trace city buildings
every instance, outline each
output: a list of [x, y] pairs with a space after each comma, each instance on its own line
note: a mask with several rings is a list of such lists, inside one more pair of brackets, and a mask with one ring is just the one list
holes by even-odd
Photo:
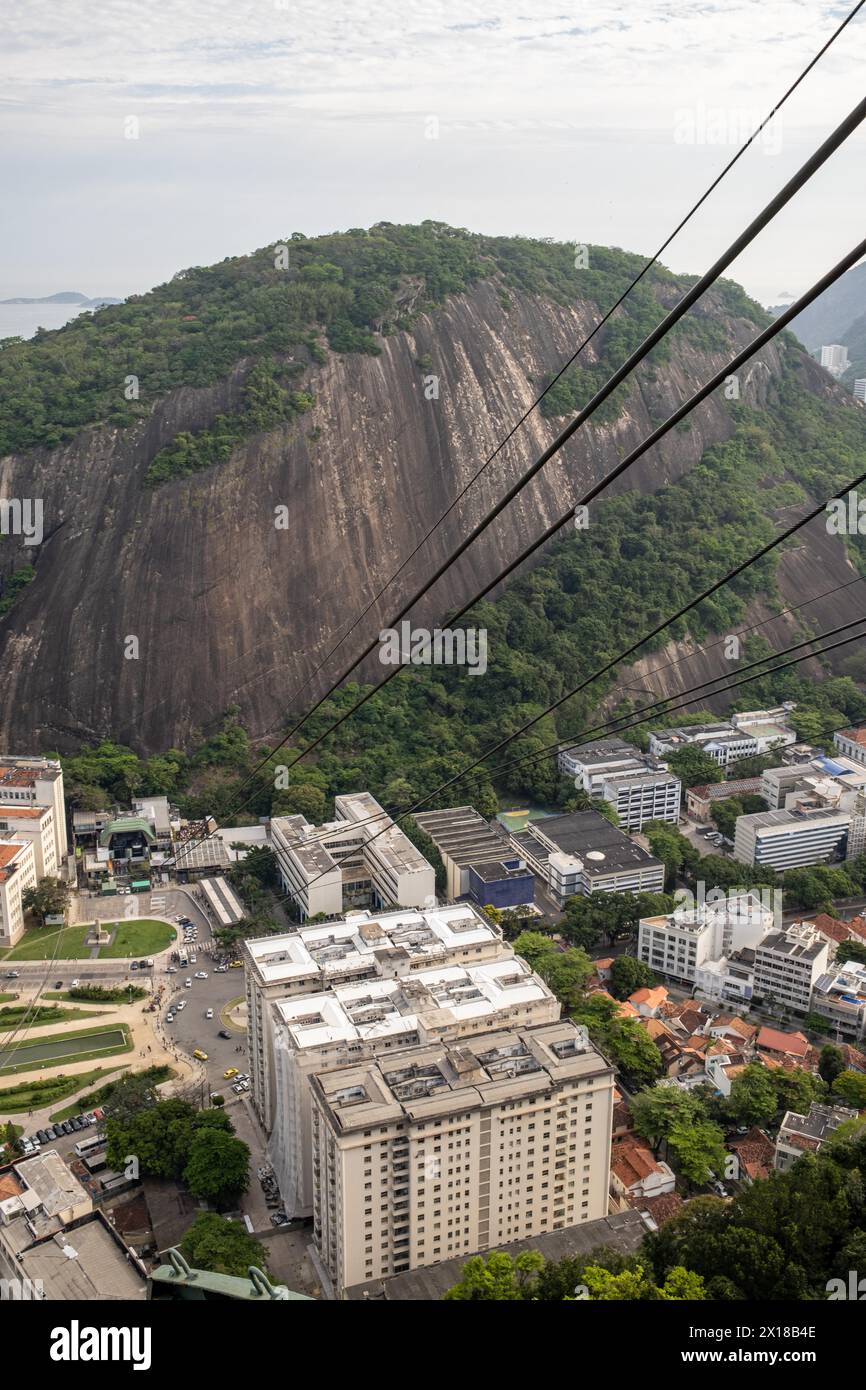
[[530, 822], [525, 830], [511, 833], [511, 841], [516, 851], [523, 856], [532, 870], [547, 886], [557, 905], [562, 906], [569, 897], [595, 891], [618, 892], [663, 891], [665, 866], [596, 811], [588, 810]]
[[849, 362], [847, 346], [838, 344], [821, 345], [820, 352], [820, 365], [836, 378], [841, 377], [848, 368]]
[[866, 765], [866, 726], [859, 728], [854, 728], [843, 731], [837, 731], [834, 735], [834, 742], [841, 754], [855, 762]]
[[821, 1014], [830, 1022], [837, 1040], [845, 1037], [858, 1041], [866, 1037], [866, 965], [851, 960], [840, 966], [832, 965], [814, 981], [810, 1012]]
[[614, 738], [572, 747], [563, 747], [559, 754], [560, 772], [588, 794], [611, 804], [617, 812], [620, 826], [627, 831], [641, 830], [646, 821], [661, 820], [676, 824], [679, 819], [682, 788], [681, 781], [656, 758], [642, 753], [621, 739]]
[[37, 882], [36, 854], [33, 841], [21, 837], [0, 833], [0, 947], [12, 947], [24, 933], [24, 911], [22, 903], [22, 895], [26, 889], [35, 887]]
[[638, 929], [638, 957], [655, 971], [677, 982], [694, 986], [696, 991], [709, 998], [747, 1005], [752, 997], [754, 984], [752, 964], [754, 950], [773, 925], [774, 911], [755, 894], [745, 893], [719, 900], [677, 908], [672, 914], [640, 919]]
[[763, 753], [772, 748], [785, 746], [796, 743], [798, 737], [787, 721], [794, 707], [789, 703], [771, 709], [745, 712], [731, 715], [730, 720], [651, 731], [649, 735], [649, 753], [658, 757], [694, 745], [711, 756], [724, 768], [744, 757]]
[[866, 378], [860, 378], [854, 380], [853, 387], [853, 393], [856, 399], [862, 402], [866, 403]]
[[[508, 858], [511, 850], [507, 835], [495, 822], [492, 826], [470, 805], [441, 810], [419, 812], [413, 817], [421, 829], [430, 837], [440, 854], [447, 874], [446, 896], [449, 901], [455, 901], [473, 892], [469, 868], [499, 863]], [[524, 901], [532, 901], [531, 895]]]
[[780, 1127], [775, 1146], [774, 1167], [777, 1171], [786, 1171], [805, 1152], [817, 1153], [823, 1144], [841, 1124], [857, 1115], [856, 1110], [813, 1103], [807, 1116], [787, 1111]]
[[419, 971], [450, 964], [475, 965], [511, 954], [511, 947], [504, 946], [500, 930], [469, 903], [422, 910], [405, 909], [378, 914], [360, 910], [332, 923], [304, 926], [294, 932], [252, 939], [243, 943], [247, 1005], [248, 1048], [252, 1101], [267, 1132], [273, 1124], [273, 1002], [325, 992], [338, 986], [379, 979], [404, 979]]
[[54, 844], [52, 854], [56, 874], [65, 873], [68, 850], [62, 769], [59, 761], [35, 756], [0, 755], [0, 819], [11, 816], [14, 810], [24, 807], [40, 807], [50, 809]]
[[289, 1216], [310, 1213], [313, 1204], [309, 1078], [312, 1073], [336, 1069], [403, 1048], [443, 1042], [454, 1044], [477, 1033], [558, 1021], [561, 1006], [543, 981], [503, 943], [503, 957], [476, 966], [439, 966], [402, 979], [379, 979], [333, 989], [326, 993], [279, 1001], [272, 1005], [274, 1048], [272, 1065], [274, 1094], [270, 1109], [274, 1122], [268, 1151]]
[[851, 814], [802, 801], [789, 810], [775, 810], [738, 817], [736, 824], [733, 855], [739, 862], [755, 866], [766, 866], [777, 871], [845, 859]]
[[526, 906], [533, 903], [535, 883], [534, 876], [523, 859], [515, 856], [501, 860], [469, 864], [468, 869], [471, 898], [482, 907], [490, 906], [502, 910]]
[[720, 801], [750, 795], [762, 795], [762, 781], [760, 777], [744, 779], [736, 779], [719, 783], [698, 785], [687, 789], [686, 798], [688, 815], [700, 823], [708, 823], [711, 819], [711, 811], [714, 804]]
[[273, 818], [271, 825], [272, 843], [283, 888], [292, 895], [303, 920], [322, 914], [331, 918], [354, 906], [422, 906], [435, 904], [435, 871], [374, 798], [366, 792], [335, 797], [335, 820], [316, 829], [301, 815]]
[[429, 1045], [312, 1076], [312, 1151], [315, 1237], [323, 1263], [338, 1294], [350, 1286], [604, 1217], [608, 1206], [609, 1161], [614, 1089], [612, 1069], [590, 1043], [585, 1030], [566, 1020], [537, 1027], [482, 1034], [459, 1046]]
[[786, 929], [769, 933], [755, 948], [755, 992], [767, 1004], [779, 1005], [804, 1013], [809, 1011], [813, 988], [817, 980], [827, 969], [829, 949], [826, 939], [811, 926], [795, 925]]

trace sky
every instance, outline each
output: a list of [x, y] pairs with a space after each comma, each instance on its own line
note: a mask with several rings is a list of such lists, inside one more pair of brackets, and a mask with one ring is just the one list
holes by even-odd
[[[352, 0], [70, 0], [5, 0], [0, 13], [0, 298], [67, 291], [123, 296], [168, 280], [177, 270], [270, 245], [297, 230], [309, 235], [371, 224], [439, 219], [482, 233], [537, 235], [652, 254], [852, 7], [855, 0], [564, 0]], [[702, 272], [864, 94], [866, 7], [663, 258], [675, 271]], [[763, 304], [801, 292], [862, 236], [866, 123], [730, 272]]]

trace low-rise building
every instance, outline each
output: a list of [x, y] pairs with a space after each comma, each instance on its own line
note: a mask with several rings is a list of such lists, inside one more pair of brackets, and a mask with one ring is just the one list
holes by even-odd
[[866, 725], [842, 731], [837, 731], [834, 735], [834, 742], [837, 749], [846, 757], [862, 765], [866, 765]]
[[534, 901], [535, 878], [525, 861], [517, 856], [507, 857], [499, 860], [468, 865], [470, 897], [482, 907], [490, 906], [502, 910], [529, 905]]
[[612, 1143], [610, 1174], [612, 1191], [621, 1197], [630, 1198], [652, 1198], [673, 1193], [676, 1185], [675, 1174], [668, 1164], [655, 1158], [652, 1149], [646, 1141], [635, 1136], [627, 1136]]
[[851, 960], [840, 966], [833, 966], [819, 976], [814, 983], [811, 1002], [811, 1012], [819, 1014], [830, 1022], [836, 1035], [858, 1041], [866, 1037], [866, 965]]
[[62, 766], [58, 760], [36, 756], [0, 755], [0, 803], [6, 808], [25, 806], [36, 806], [50, 809], [52, 816], [52, 827], [54, 839], [54, 860], [59, 872], [66, 862], [68, 849]]
[[789, 810], [777, 810], [742, 816], [736, 820], [733, 857], [743, 864], [772, 868], [776, 871], [845, 859], [851, 814], [803, 802]]
[[607, 1214], [614, 1071], [589, 1041], [586, 1031], [565, 1020], [537, 1027], [483, 1034], [459, 1047], [440, 1045], [400, 1050], [399, 1054], [311, 1077], [314, 1190], [314, 1238], [335, 1289], [399, 1273], [603, 1217]]
[[763, 1026], [758, 1030], [756, 1044], [760, 1059], [769, 1064], [781, 1064], [792, 1063], [800, 1066], [805, 1063], [810, 1051], [808, 1040], [801, 1032], [788, 1032]]
[[641, 830], [645, 822], [660, 820], [676, 824], [679, 819], [682, 789], [681, 781], [657, 758], [642, 753], [621, 739], [614, 738], [572, 747], [563, 747], [559, 754], [559, 767], [563, 775], [573, 779], [576, 785], [593, 797], [608, 802], [616, 810], [620, 826], [627, 831]]
[[698, 746], [725, 768], [744, 757], [762, 754], [773, 748], [780, 748], [796, 743], [798, 737], [788, 722], [795, 705], [785, 704], [772, 709], [743, 712], [732, 715], [729, 720], [651, 731], [649, 737], [649, 752], [657, 757], [691, 746]]
[[511, 833], [512, 844], [547, 887], [559, 906], [577, 894], [586, 895], [595, 891], [618, 892], [659, 892], [664, 888], [665, 866], [595, 810], [588, 810], [531, 822], [525, 830]]
[[334, 917], [354, 906], [422, 906], [435, 904], [435, 870], [370, 794], [360, 793], [335, 797], [336, 820], [317, 828], [300, 815], [273, 818], [271, 825], [272, 843], [283, 888], [291, 894], [303, 919], [319, 916]]
[[693, 786], [687, 790], [687, 810], [690, 817], [701, 823], [710, 823], [712, 807], [720, 801], [750, 795], [762, 795], [762, 782], [760, 777], [737, 779], [718, 783]]
[[470, 868], [478, 869], [485, 864], [495, 864], [510, 856], [511, 847], [506, 833], [497, 823], [489, 824], [471, 805], [446, 809], [414, 813], [415, 821], [434, 843], [442, 859], [447, 878], [446, 897], [453, 902], [471, 893]]
[[777, 1171], [786, 1171], [805, 1152], [817, 1153], [823, 1144], [843, 1122], [857, 1116], [857, 1111], [849, 1108], [813, 1103], [807, 1116], [788, 1111], [780, 1127], [775, 1146], [774, 1167]]

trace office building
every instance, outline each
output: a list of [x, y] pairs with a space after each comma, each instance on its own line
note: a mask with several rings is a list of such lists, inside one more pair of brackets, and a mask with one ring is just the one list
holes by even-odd
[[316, 828], [301, 815], [273, 818], [271, 825], [272, 843], [283, 888], [292, 895], [303, 920], [321, 915], [335, 917], [353, 907], [426, 906], [435, 905], [435, 871], [374, 798], [366, 792], [335, 797], [336, 820]]
[[474, 965], [500, 958], [512, 948], [503, 946], [501, 930], [469, 903], [418, 911], [406, 909], [377, 914], [361, 910], [335, 922], [305, 926], [294, 932], [252, 939], [243, 943], [247, 1005], [248, 1048], [252, 1100], [267, 1131], [272, 1123], [273, 1001], [327, 992], [337, 986], [378, 979], [405, 979], [418, 971], [449, 964]]
[[37, 881], [36, 861], [34, 845], [31, 840], [5, 833], [0, 833], [0, 947], [11, 947], [20, 939], [24, 932], [25, 923], [22, 896], [27, 889], [36, 887]]
[[799, 805], [809, 804], [835, 810], [848, 811], [852, 809], [858, 794], [866, 788], [866, 767], [860, 761], [841, 754], [833, 757], [821, 753], [808, 762], [795, 765], [784, 765], [764, 770], [761, 780], [761, 792], [770, 810], [783, 809], [790, 810]]
[[497, 863], [510, 856], [511, 848], [506, 832], [495, 822], [490, 825], [471, 805], [416, 813], [414, 819], [421, 829], [430, 837], [440, 854], [447, 874], [446, 899], [455, 901], [471, 893], [470, 867]]
[[274, 1048], [272, 1067], [274, 1094], [269, 1105], [273, 1120], [269, 1154], [289, 1216], [310, 1213], [313, 1201], [309, 1078], [312, 1073], [328, 1071], [410, 1047], [446, 1042], [453, 1044], [480, 1033], [558, 1021], [560, 1004], [543, 981], [503, 943], [503, 958], [473, 966], [441, 966], [401, 979], [379, 979], [299, 998], [278, 1001], [272, 1005]]
[[857, 1116], [858, 1111], [844, 1107], [823, 1105], [813, 1102], [808, 1115], [802, 1115], [795, 1112], [787, 1112], [782, 1122], [775, 1146], [774, 1167], [777, 1171], [785, 1171], [805, 1153], [817, 1153], [823, 1144], [844, 1122]]
[[755, 994], [767, 1004], [778, 1005], [804, 1013], [810, 1010], [813, 987], [821, 975], [827, 970], [829, 947], [827, 940], [820, 932], [809, 926], [798, 924], [782, 930], [769, 933], [755, 948]]
[[753, 951], [773, 926], [774, 910], [755, 893], [743, 893], [713, 901], [678, 908], [671, 914], [639, 919], [637, 957], [657, 972], [708, 997], [736, 1004], [748, 1004], [753, 992]]
[[530, 822], [524, 831], [510, 833], [512, 845], [544, 883], [559, 907], [576, 894], [586, 895], [594, 891], [619, 892], [663, 891], [665, 873], [664, 864], [649, 854], [638, 844], [596, 811], [589, 810]]
[[401, 1050], [399, 1055], [311, 1076], [314, 1239], [335, 1290], [497, 1247], [505, 1242], [604, 1218], [607, 1212], [613, 1101], [613, 1070], [590, 1043], [585, 1030], [566, 1020], [537, 1027], [483, 1034], [456, 1048], [441, 1044]]
[[68, 850], [62, 767], [59, 761], [40, 757], [0, 755], [0, 817], [10, 814], [15, 807], [42, 807], [51, 810], [54, 841], [54, 861], [59, 874], [65, 867]]
[[639, 831], [647, 821], [661, 820], [676, 824], [679, 819], [682, 788], [680, 780], [655, 757], [641, 753], [623, 740], [614, 738], [560, 749], [559, 766], [561, 773], [594, 798], [606, 801], [616, 810], [621, 828], [628, 831]]
[[771, 709], [743, 712], [731, 715], [730, 720], [651, 731], [649, 738], [649, 752], [655, 756], [660, 756], [692, 746], [702, 749], [724, 768], [747, 756], [753, 756], [796, 743], [798, 737], [787, 721], [795, 705], [789, 703]]
[[847, 346], [838, 344], [821, 345], [820, 352], [820, 365], [836, 378], [841, 377], [848, 368], [849, 362]]
[[851, 814], [804, 801], [789, 810], [776, 810], [739, 817], [736, 822], [733, 856], [741, 863], [772, 868], [776, 871], [841, 860], [846, 857]]

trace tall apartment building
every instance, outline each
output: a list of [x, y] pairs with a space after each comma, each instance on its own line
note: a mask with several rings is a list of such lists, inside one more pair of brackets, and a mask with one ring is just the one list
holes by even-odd
[[747, 1003], [752, 998], [753, 980], [751, 954], [773, 925], [773, 910], [755, 893], [744, 893], [714, 902], [678, 908], [671, 914], [639, 920], [637, 957], [656, 971], [709, 997]]
[[833, 1032], [840, 1041], [843, 1037], [860, 1042], [866, 1035], [866, 965], [851, 960], [840, 966], [832, 965], [816, 979], [813, 987], [810, 1011], [822, 1015], [831, 1023]]
[[733, 856], [741, 863], [769, 867], [778, 871], [846, 858], [848, 834], [851, 820], [850, 812], [828, 809], [823, 806], [802, 802], [794, 807], [741, 816], [736, 821]]
[[814, 984], [827, 969], [829, 954], [828, 941], [814, 928], [800, 924], [767, 935], [755, 948], [755, 993], [764, 1000], [804, 1013], [810, 1009]]
[[253, 939], [243, 944], [247, 1006], [248, 1045], [252, 1100], [264, 1126], [269, 1132], [273, 1122], [273, 1002], [325, 992], [338, 986], [379, 979], [406, 979], [417, 972], [442, 965], [477, 965], [512, 952], [510, 947], [504, 946], [500, 929], [468, 902], [420, 911], [405, 909], [378, 914], [366, 910], [350, 914], [340, 921], [305, 926], [294, 932]]
[[320, 915], [337, 916], [354, 906], [422, 906], [435, 904], [435, 871], [374, 798], [366, 792], [335, 797], [336, 820], [316, 828], [301, 815], [272, 818], [271, 839], [283, 888], [293, 894], [303, 919]]
[[51, 807], [34, 805], [5, 805], [0, 802], [0, 835], [8, 835], [20, 840], [26, 840], [32, 844], [33, 848], [37, 879], [60, 876], [65, 867], [57, 859], [54, 814]]
[[841, 377], [848, 368], [849, 362], [847, 346], [838, 344], [821, 345], [820, 352], [820, 365], [836, 378]]
[[8, 814], [18, 807], [46, 807], [52, 811], [54, 843], [54, 858], [59, 872], [65, 864], [68, 849], [62, 768], [59, 761], [40, 757], [0, 755], [0, 807]]
[[681, 781], [654, 757], [641, 753], [621, 739], [609, 739], [561, 749], [559, 755], [560, 772], [593, 797], [607, 801], [617, 812], [621, 828], [628, 831], [640, 830], [647, 821], [662, 820], [676, 824], [679, 819], [682, 790]]
[[351, 1065], [408, 1047], [447, 1042], [452, 1045], [477, 1034], [501, 1028], [516, 1028], [558, 1021], [560, 1004], [543, 981], [503, 943], [503, 958], [472, 966], [439, 966], [402, 979], [377, 979], [315, 995], [274, 1002], [273, 1121], [269, 1154], [289, 1216], [312, 1212], [311, 1121], [309, 1075]]
[[860, 378], [854, 380], [853, 387], [853, 394], [856, 399], [862, 402], [866, 403], [866, 378]]
[[603, 1217], [607, 1212], [613, 1101], [613, 1070], [590, 1043], [585, 1030], [565, 1020], [536, 1027], [483, 1034], [456, 1048], [442, 1044], [402, 1050], [398, 1055], [312, 1076], [312, 1155], [314, 1195], [314, 1238], [337, 1293], [359, 1284]]
[[22, 904], [22, 895], [26, 889], [35, 887], [37, 880], [36, 860], [33, 843], [29, 840], [6, 834], [0, 834], [0, 947], [12, 947], [24, 933], [24, 910]]

